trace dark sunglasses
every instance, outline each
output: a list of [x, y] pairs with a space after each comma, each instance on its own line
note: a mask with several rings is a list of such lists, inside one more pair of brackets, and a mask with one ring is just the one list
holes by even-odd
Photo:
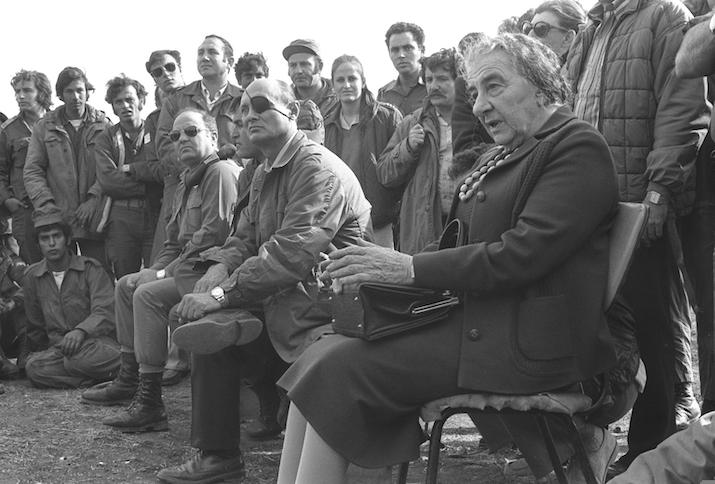
[[[183, 128], [183, 132], [190, 138], [196, 137], [199, 132], [205, 130], [204, 128], [199, 128], [195, 126], [190, 126]], [[180, 139], [181, 134], [181, 130], [172, 130], [168, 135], [171, 141], [176, 142]]]
[[172, 73], [176, 71], [177, 67], [176, 63], [168, 63], [163, 66], [156, 67], [149, 72], [155, 78], [161, 77], [165, 73]]
[[262, 114], [269, 110], [273, 110], [281, 114], [290, 119], [290, 116], [279, 109], [267, 98], [263, 96], [259, 96], [251, 97], [245, 93], [243, 94], [249, 97], [250, 104], [253, 110], [258, 114]]
[[543, 38], [548, 35], [552, 28], [566, 33], [569, 29], [567, 29], [552, 25], [542, 21], [532, 25], [530, 22], [525, 22], [522, 27], [522, 30], [525, 35], [527, 35], [533, 30], [536, 36], [540, 38]]

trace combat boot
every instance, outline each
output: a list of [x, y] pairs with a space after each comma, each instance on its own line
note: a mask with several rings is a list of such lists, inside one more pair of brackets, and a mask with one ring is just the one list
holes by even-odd
[[168, 430], [168, 422], [167, 417], [162, 399], [161, 372], [156, 373], [140, 373], [139, 378], [139, 386], [130, 405], [117, 416], [105, 418], [101, 423], [111, 426], [124, 433], [136, 433]]
[[80, 400], [84, 403], [104, 406], [125, 405], [130, 403], [137, 390], [139, 380], [138, 369], [138, 364], [135, 357], [135, 353], [125, 352], [121, 352], [120, 368], [118, 376], [112, 381], [101, 383], [90, 388], [83, 392]]

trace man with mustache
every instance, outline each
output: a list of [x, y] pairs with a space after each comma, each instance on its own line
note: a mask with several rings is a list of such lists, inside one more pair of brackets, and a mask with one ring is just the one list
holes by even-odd
[[321, 76], [323, 65], [318, 45], [315, 41], [308, 39], [296, 39], [283, 49], [282, 55], [288, 63], [288, 73], [293, 85], [293, 92], [298, 101], [311, 100], [317, 105], [324, 119], [338, 102], [330, 80]]
[[396, 107], [406, 116], [422, 106], [423, 101], [427, 94], [427, 89], [420, 76], [420, 61], [424, 54], [425, 50], [424, 42], [425, 36], [423, 29], [415, 24], [404, 22], [399, 22], [390, 26], [385, 35], [385, 40], [391, 60], [398, 73], [398, 78], [379, 89], [377, 97], [378, 101], [390, 103]]
[[396, 129], [380, 157], [376, 168], [378, 180], [386, 187], [404, 187], [399, 220], [399, 250], [408, 254], [417, 253], [431, 242], [439, 238], [455, 192], [459, 173], [455, 172], [452, 161], [452, 114], [455, 96], [455, 81], [458, 75], [457, 68], [461, 56], [453, 49], [443, 49], [422, 60], [422, 76], [428, 92], [424, 107], [405, 117]]
[[104, 130], [98, 137], [93, 153], [96, 165], [97, 179], [103, 191], [112, 198], [112, 204], [106, 241], [107, 256], [117, 278], [137, 271], [143, 266], [149, 266], [154, 232], [158, 217], [158, 203], [148, 203], [150, 197], [158, 201], [161, 196], [161, 188], [158, 183], [140, 180], [136, 175], [141, 172], [138, 166], [147, 164], [150, 149], [151, 133], [147, 131], [140, 113], [146, 103], [147, 91], [140, 82], [122, 75], [108, 81], [105, 100], [111, 105], [114, 113], [119, 119], [119, 123]]
[[94, 161], [90, 154], [90, 148], [110, 122], [103, 112], [87, 104], [89, 95], [94, 89], [83, 71], [76, 67], [66, 67], [60, 72], [56, 84], [56, 94], [64, 104], [46, 115], [34, 126], [24, 169], [24, 181], [26, 190], [35, 210], [59, 209], [65, 219], [70, 220], [72, 232], [72, 244], [78, 246], [83, 255], [100, 261], [105, 268], [110, 271], [105, 255], [105, 244], [103, 236], [91, 230], [90, 223], [98, 208], [102, 197], [102, 190], [96, 179]]

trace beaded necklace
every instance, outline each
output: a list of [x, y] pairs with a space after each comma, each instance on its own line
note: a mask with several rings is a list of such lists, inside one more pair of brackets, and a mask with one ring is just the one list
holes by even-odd
[[466, 201], [470, 199], [472, 195], [476, 192], [483, 179], [485, 178], [486, 174], [498, 166], [511, 155], [512, 151], [507, 151], [506, 147], [502, 147], [502, 150], [486, 163], [482, 165], [468, 176], [466, 178], [460, 187], [458, 196], [461, 201]]

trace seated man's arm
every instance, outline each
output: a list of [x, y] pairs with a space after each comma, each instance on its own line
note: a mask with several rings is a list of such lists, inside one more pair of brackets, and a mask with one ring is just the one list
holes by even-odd
[[114, 292], [112, 284], [105, 270], [98, 263], [92, 262], [86, 264], [85, 275], [89, 289], [90, 305], [91, 311], [90, 315], [77, 325], [74, 329], [80, 329], [86, 333], [88, 337], [95, 337], [109, 335], [113, 334], [115, 329], [114, 310]]
[[201, 226], [194, 232], [183, 253], [195, 255], [212, 247], [222, 245], [228, 237], [233, 216], [233, 209], [237, 194], [237, 182], [239, 171], [238, 166], [233, 166], [222, 161], [209, 168], [199, 186], [201, 197]]
[[23, 281], [24, 304], [27, 324], [27, 331], [26, 335], [31, 351], [38, 351], [47, 348], [49, 341], [47, 333], [45, 319], [39, 301], [36, 284], [36, 278], [29, 273]]
[[288, 184], [289, 197], [282, 222], [278, 230], [258, 248], [256, 255], [246, 259], [225, 284], [223, 289], [232, 289], [226, 294], [230, 305], [238, 305], [248, 302], [256, 302], [283, 289], [288, 288], [308, 278], [315, 264], [319, 261], [321, 252], [327, 252], [330, 243], [344, 221], [346, 210], [346, 194], [340, 181], [334, 173], [310, 163], [301, 163]]
[[194, 286], [194, 293], [204, 293], [225, 282], [229, 275], [234, 271], [247, 259], [257, 253], [257, 249], [255, 237], [255, 227], [252, 221], [248, 207], [241, 211], [234, 235], [228, 238], [223, 246], [211, 248], [205, 251], [201, 255], [204, 260], [213, 264], [206, 273]]

